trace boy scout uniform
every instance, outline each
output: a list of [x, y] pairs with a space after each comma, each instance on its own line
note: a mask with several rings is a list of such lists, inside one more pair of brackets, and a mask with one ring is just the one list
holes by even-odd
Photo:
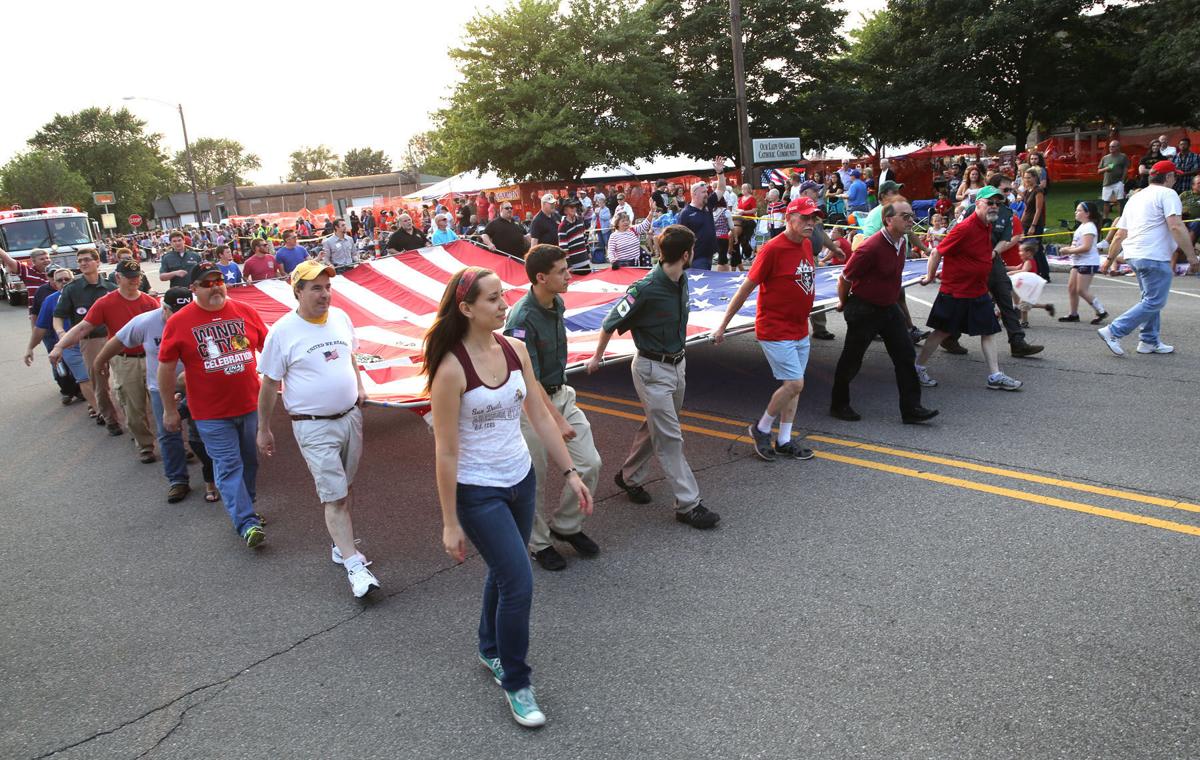
[[[508, 313], [504, 333], [525, 342], [531, 361], [531, 366], [554, 406], [576, 433], [575, 437], [565, 443], [573, 464], [590, 492], [595, 493], [602, 461], [594, 443], [589, 421], [576, 404], [576, 394], [573, 388], [565, 383], [565, 368], [567, 361], [567, 340], [563, 316], [565, 308], [561, 298], [555, 294], [553, 309], [542, 307], [531, 289]], [[535, 513], [529, 548], [535, 554], [552, 545], [550, 529], [563, 536], [581, 532], [584, 520], [579, 501], [572, 489], [564, 486], [558, 507], [551, 515], [549, 526], [542, 515], [541, 485], [545, 482], [547, 455], [545, 447], [526, 416], [522, 414], [521, 429], [532, 458], [538, 485], [535, 495]]]
[[[62, 288], [60, 297], [53, 315], [75, 324], [82, 320], [92, 305], [103, 296], [119, 287], [101, 274], [95, 284], [88, 283], [85, 277], [78, 276]], [[117, 423], [116, 407], [113, 401], [108, 378], [92, 377], [92, 385], [97, 398], [97, 413], [108, 423]], [[107, 328], [103, 325], [98, 325], [78, 343], [90, 376], [94, 362], [107, 340]]]
[[684, 398], [686, 365], [684, 355], [689, 300], [686, 274], [676, 283], [657, 264], [646, 277], [630, 286], [626, 293], [605, 318], [602, 328], [609, 333], [631, 331], [637, 351], [631, 370], [634, 385], [645, 411], [646, 418], [635, 435], [630, 452], [621, 468], [621, 475], [626, 485], [636, 486], [646, 482], [651, 454], [656, 455], [666, 475], [675, 498], [677, 513], [686, 514], [701, 502], [698, 483], [683, 454], [683, 440], [679, 417]]

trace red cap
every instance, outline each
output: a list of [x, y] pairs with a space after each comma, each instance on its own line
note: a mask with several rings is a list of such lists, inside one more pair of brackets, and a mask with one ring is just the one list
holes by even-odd
[[1175, 164], [1168, 160], [1160, 160], [1151, 166], [1151, 174], [1163, 175], [1176, 172], [1177, 168]]
[[825, 213], [818, 208], [815, 200], [807, 196], [803, 196], [790, 202], [786, 209], [786, 214], [790, 214], [797, 213], [803, 215], [808, 215], [815, 214], [822, 218], [825, 218]]

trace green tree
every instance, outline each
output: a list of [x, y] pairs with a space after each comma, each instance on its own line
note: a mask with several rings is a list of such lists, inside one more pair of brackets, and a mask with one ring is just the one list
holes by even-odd
[[374, 150], [367, 147], [348, 150], [342, 160], [341, 170], [341, 176], [362, 176], [389, 173], [393, 171], [391, 161], [382, 150]]
[[892, 57], [891, 70], [910, 85], [911, 108], [929, 108], [942, 117], [951, 131], [962, 123], [993, 133], [1008, 135], [1018, 145], [1024, 145], [1031, 129], [1037, 124], [1055, 125], [1094, 108], [1095, 92], [1086, 83], [1093, 80], [1088, 68], [1097, 45], [1090, 22], [1082, 13], [1096, 4], [1091, 0], [1008, 0], [1000, 4], [983, 0], [889, 0], [888, 20]]
[[[805, 148], [840, 143], [845, 114], [845, 90], [832, 63], [845, 48], [839, 28], [845, 14], [825, 0], [741, 0], [748, 117], [752, 137], [799, 136]], [[686, 94], [682, 109], [675, 117], [682, 128], [676, 131], [667, 150], [701, 158], [738, 155], [738, 138], [729, 29], [730, 8], [727, 0], [650, 0], [646, 10], [656, 30], [657, 66], [669, 74], [671, 91]]]
[[490, 169], [512, 179], [576, 178], [591, 165], [616, 165], [650, 155], [662, 149], [681, 125], [678, 105], [683, 99], [672, 85], [669, 68], [657, 54], [652, 39], [659, 22], [648, 14], [648, 8], [629, 0], [574, 0], [564, 12], [556, 0], [519, 0], [501, 10], [468, 22], [464, 46], [450, 51], [464, 77], [451, 95], [449, 107], [435, 114], [436, 140], [453, 170]]
[[56, 154], [34, 150], [17, 155], [0, 170], [0, 195], [8, 204], [18, 203], [25, 208], [66, 205], [86, 210], [90, 205], [90, 191], [87, 182], [82, 175], [70, 168], [62, 158]]
[[1200, 24], [1196, 20], [1196, 7], [1190, 0], [1145, 0], [1108, 7], [1104, 14], [1085, 20], [1088, 27], [1103, 43], [1100, 64], [1090, 70], [1095, 77], [1087, 89], [1105, 96], [1096, 99], [1100, 104], [1109, 106], [1109, 114], [1115, 121], [1131, 124], [1164, 124], [1200, 127], [1200, 101], [1193, 89], [1200, 76]]
[[303, 147], [290, 154], [290, 172], [288, 178], [291, 182], [334, 178], [338, 176], [341, 167], [339, 157], [331, 149], [324, 145], [313, 147]]
[[[248, 153], [240, 142], [231, 139], [202, 137], [190, 143], [197, 188], [202, 192], [216, 186], [229, 184], [240, 185], [249, 184], [244, 174], [261, 168], [261, 160], [256, 154]], [[171, 162], [178, 186], [190, 189], [186, 151], [178, 151]]]
[[444, 154], [444, 148], [439, 144], [438, 133], [432, 130], [416, 133], [409, 140], [406, 146], [401, 165], [404, 171], [415, 173], [425, 173], [435, 175], [448, 176], [455, 173], [453, 165]]
[[161, 134], [145, 132], [145, 124], [126, 109], [116, 110], [93, 107], [68, 115], [57, 114], [28, 141], [31, 147], [60, 157], [67, 166], [84, 178], [89, 191], [114, 191], [117, 201], [110, 209], [121, 219], [131, 213], [150, 214], [152, 200], [176, 187], [174, 174], [160, 145]]

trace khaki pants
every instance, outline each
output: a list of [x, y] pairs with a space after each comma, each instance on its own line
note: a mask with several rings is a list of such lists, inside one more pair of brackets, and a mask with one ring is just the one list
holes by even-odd
[[627, 485], [640, 485], [646, 481], [651, 453], [655, 455], [666, 475], [676, 501], [676, 510], [681, 513], [688, 513], [701, 501], [699, 486], [683, 452], [683, 440], [679, 417], [684, 398], [686, 360], [674, 365], [637, 356], [633, 361], [631, 370], [634, 385], [647, 417], [637, 431], [630, 451], [621, 468], [622, 477]]
[[[564, 484], [557, 509], [549, 515], [549, 523], [543, 518], [541, 494], [545, 483], [548, 457], [545, 447], [525, 415], [522, 415], [521, 430], [529, 449], [537, 480], [534, 521], [529, 546], [530, 550], [535, 553], [551, 546], [550, 528], [565, 536], [580, 532], [584, 521], [578, 499], [572, 489]], [[551, 402], [576, 433], [575, 437], [566, 443], [569, 455], [583, 482], [594, 495], [597, 487], [601, 465], [601, 459], [594, 442], [589, 421], [576, 404], [576, 394], [573, 388], [565, 385], [549, 398]]]
[[124, 414], [126, 424], [133, 437], [138, 451], [153, 451], [155, 435], [148, 425], [147, 410], [149, 406], [149, 397], [146, 382], [146, 360], [144, 356], [136, 357], [119, 355], [112, 358], [109, 365], [111, 383]]
[[108, 338], [101, 338], [86, 338], [80, 341], [81, 352], [97, 399], [97, 407], [96, 412], [108, 422], [114, 423], [118, 422], [115, 407], [112, 400], [108, 381], [94, 376], [93, 364]]

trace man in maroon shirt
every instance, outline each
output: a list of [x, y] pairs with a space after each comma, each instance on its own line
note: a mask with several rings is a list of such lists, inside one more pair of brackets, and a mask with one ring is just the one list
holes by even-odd
[[29, 314], [31, 322], [36, 320], [37, 315], [33, 310], [34, 295], [41, 286], [47, 284], [50, 278], [46, 271], [51, 261], [50, 253], [44, 249], [38, 248], [32, 250], [28, 261], [19, 261], [10, 256], [6, 251], [0, 248], [0, 261], [10, 273], [17, 276], [24, 283], [27, 293], [26, 297], [30, 312]]
[[915, 222], [911, 207], [906, 201], [895, 201], [882, 208], [883, 227], [863, 243], [851, 255], [839, 279], [837, 310], [843, 312], [847, 326], [845, 343], [835, 371], [830, 412], [835, 418], [856, 422], [862, 417], [850, 406], [850, 384], [860, 369], [865, 352], [876, 335], [881, 335], [893, 364], [899, 395], [901, 418], [905, 424], [925, 423], [939, 413], [921, 406], [921, 388], [914, 365], [915, 350], [908, 331], [905, 317], [898, 304], [902, 296], [901, 282], [908, 251], [908, 234]]
[[[123, 350], [106, 364], [99, 363], [87, 369], [98, 385], [108, 383], [111, 368], [112, 386], [125, 416], [126, 423], [134, 439], [140, 462], [147, 463], [155, 462], [154, 445], [155, 437], [148, 420], [149, 395], [146, 383], [145, 350], [140, 345]], [[158, 299], [139, 290], [143, 274], [138, 261], [131, 259], [120, 261], [116, 268], [118, 288], [95, 301], [82, 319], [69, 330], [50, 353], [50, 361], [56, 364], [65, 348], [74, 345], [100, 325], [106, 326], [108, 336], [113, 336], [133, 318], [139, 314], [159, 308]]]
[[1001, 329], [987, 284], [993, 267], [992, 228], [998, 217], [1002, 193], [990, 184], [978, 192], [974, 212], [954, 227], [930, 257], [926, 276], [921, 279], [921, 286], [934, 281], [940, 261], [946, 259], [941, 274], [941, 286], [926, 324], [935, 331], [927, 338], [915, 366], [920, 385], [927, 387], [937, 386], [937, 381], [929, 377], [925, 365], [944, 339], [955, 332], [980, 336], [982, 350], [990, 372], [987, 382], [988, 389], [1018, 391], [1023, 384], [999, 371], [997, 350], [994, 337]]

